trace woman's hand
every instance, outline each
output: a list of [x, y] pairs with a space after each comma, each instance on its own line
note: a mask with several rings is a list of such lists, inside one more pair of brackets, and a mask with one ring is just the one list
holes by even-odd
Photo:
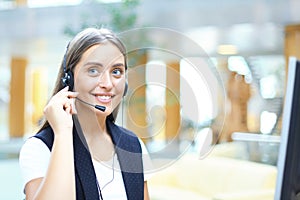
[[44, 110], [45, 116], [53, 130], [55, 135], [47, 171], [44, 177], [34, 179], [28, 182], [25, 187], [26, 199], [57, 199], [55, 200], [63, 199], [76, 199], [76, 194], [74, 160], [72, 128], [73, 128], [72, 114], [76, 113], [74, 102], [74, 98], [79, 94], [76, 92], [69, 92], [67, 87], [61, 90], [50, 99]]
[[44, 114], [55, 134], [67, 132], [73, 128], [72, 114], [76, 114], [76, 111], [74, 102], [74, 98], [76, 98], [78, 94], [79, 93], [75, 92], [68, 91], [68, 87], [65, 87], [52, 97], [44, 109]]

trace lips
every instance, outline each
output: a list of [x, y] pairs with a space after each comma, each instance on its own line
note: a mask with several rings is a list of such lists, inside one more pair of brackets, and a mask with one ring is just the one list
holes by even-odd
[[98, 98], [105, 101], [106, 100], [108, 100], [112, 98], [111, 96], [97, 96], [97, 98]]
[[109, 103], [111, 102], [113, 97], [115, 96], [111, 94], [94, 94], [94, 97], [95, 95], [97, 101], [103, 103]]

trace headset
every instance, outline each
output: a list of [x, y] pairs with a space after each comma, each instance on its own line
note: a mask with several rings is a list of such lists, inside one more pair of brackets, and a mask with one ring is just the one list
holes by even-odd
[[[69, 86], [69, 91], [73, 91], [74, 87], [74, 80], [73, 71], [72, 73], [71, 69], [67, 69], [67, 64], [66, 66], [67, 58], [67, 54], [69, 46], [69, 44], [68, 43], [66, 50], [66, 51], [63, 58], [63, 67], [64, 75], [61, 79], [62, 86], [65, 87]], [[98, 105], [94, 105], [90, 103], [86, 102], [82, 100], [77, 97], [76, 98], [76, 99], [85, 104], [93, 107], [103, 112], [107, 109], [106, 108], [105, 106]], [[124, 93], [123, 92], [123, 97], [126, 96], [128, 88], [128, 83], [126, 79]], [[127, 63], [125, 63], [126, 69], [127, 67]]]
[[73, 91], [74, 84], [74, 80], [73, 73], [71, 70], [72, 69], [67, 69], [66, 62], [69, 43], [66, 50], [66, 51], [64, 55], [63, 61], [63, 65], [64, 77], [61, 78], [61, 80], [63, 87], [69, 86], [69, 91]]

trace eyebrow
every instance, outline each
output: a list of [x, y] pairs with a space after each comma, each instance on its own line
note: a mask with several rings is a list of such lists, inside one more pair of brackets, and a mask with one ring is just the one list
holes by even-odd
[[104, 66], [100, 63], [96, 62], [88, 62], [83, 65], [85, 66], [92, 65], [96, 66], [94, 65], [102, 67]]
[[117, 63], [112, 66], [113, 67], [121, 67], [126, 66], [122, 63]]
[[[91, 65], [98, 66], [102, 67], [104, 66], [100, 63], [96, 62], [88, 62], [83, 65], [85, 66]], [[125, 65], [122, 63], [117, 63], [112, 66], [113, 67], [121, 67]]]

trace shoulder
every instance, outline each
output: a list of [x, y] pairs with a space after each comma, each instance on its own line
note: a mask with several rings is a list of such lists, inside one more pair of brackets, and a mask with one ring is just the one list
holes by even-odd
[[50, 151], [47, 146], [43, 141], [36, 137], [29, 137], [24, 143], [20, 151], [20, 157], [19, 155], [20, 160], [29, 158], [28, 157], [28, 156], [37, 155], [35, 154], [45, 155], [50, 154]]
[[116, 125], [118, 128], [120, 132], [119, 131], [120, 136], [121, 134], [120, 139], [121, 137], [124, 143], [124, 139], [125, 140], [131, 144], [132, 145], [136, 145], [140, 147], [140, 148], [142, 147], [140, 138], [133, 132], [123, 127]]
[[50, 156], [50, 150], [45, 142], [39, 137], [36, 136], [46, 137], [45, 138], [49, 136], [50, 138], [51, 133], [50, 129], [46, 128], [47, 129], [44, 129], [35, 135], [30, 137], [26, 140], [21, 148], [20, 152], [19, 157], [20, 164], [25, 163], [31, 162], [33, 158], [46, 158]]
[[51, 151], [54, 139], [54, 134], [52, 128], [49, 126], [45, 128], [40, 131], [35, 135], [33, 137], [37, 138], [44, 142]]
[[106, 124], [110, 133], [111, 133], [113, 137], [114, 136], [120, 137], [120, 136], [124, 137], [125, 135], [125, 137], [137, 140], [138, 138], [136, 134], [129, 130], [112, 122], [109, 120], [107, 120]]
[[39, 177], [43, 177], [45, 175], [50, 157], [50, 151], [46, 145], [43, 141], [35, 137], [29, 137], [25, 142], [22, 147], [20, 151], [19, 158], [19, 164], [21, 172], [23, 179], [23, 187], [25, 187], [26, 183], [34, 179]]
[[54, 138], [54, 134], [52, 128], [49, 126], [41, 130], [32, 137], [43, 138]]
[[123, 127], [116, 125], [120, 130], [121, 131], [124, 133], [125, 133], [129, 136], [133, 137], [134, 138], [138, 138], [138, 136], [133, 132]]
[[107, 120], [107, 127], [110, 134], [112, 138], [114, 144], [119, 148], [125, 150], [129, 152], [134, 152], [138, 153], [142, 151], [139, 139], [133, 132], [129, 130], [117, 125], [114, 123]]

